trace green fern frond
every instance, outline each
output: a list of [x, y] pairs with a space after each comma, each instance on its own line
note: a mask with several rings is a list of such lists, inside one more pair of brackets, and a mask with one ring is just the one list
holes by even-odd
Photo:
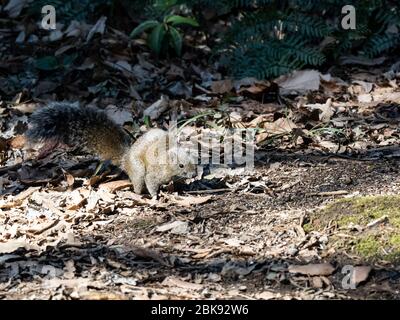
[[378, 34], [371, 37], [368, 41], [364, 47], [363, 52], [366, 56], [373, 57], [381, 53], [400, 46], [400, 34], [396, 33], [387, 33], [382, 35]]

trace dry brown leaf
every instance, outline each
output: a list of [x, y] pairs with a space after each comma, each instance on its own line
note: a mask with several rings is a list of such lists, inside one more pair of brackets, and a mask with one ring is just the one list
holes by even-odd
[[296, 71], [288, 75], [285, 75], [280, 77], [274, 81], [279, 85], [280, 89], [280, 94], [284, 95], [295, 94], [301, 94], [306, 93], [309, 91], [314, 91], [318, 90], [320, 85], [321, 79], [321, 73], [315, 70], [303, 70], [299, 71]]
[[133, 184], [128, 180], [115, 180], [117, 181], [113, 181], [105, 183], [99, 185], [99, 189], [103, 189], [107, 191], [107, 192], [114, 193], [119, 190], [130, 187]]
[[9, 253], [11, 253], [15, 251], [20, 248], [23, 248], [28, 249], [31, 247], [25, 240], [19, 239], [11, 239], [6, 242], [0, 243], [0, 254]]
[[16, 149], [22, 149], [24, 147], [26, 140], [25, 136], [23, 135], [16, 135], [12, 140], [11, 138], [10, 144], [11, 148]]
[[293, 129], [297, 128], [296, 124], [291, 120], [287, 118], [280, 118], [275, 121], [276, 122], [268, 123], [264, 123], [264, 128], [270, 136], [271, 135], [286, 134], [291, 133]]
[[117, 293], [109, 292], [88, 291], [87, 291], [83, 292], [78, 292], [79, 299], [88, 300], [127, 300], [128, 298], [126, 295]]
[[121, 192], [117, 192], [117, 195], [122, 199], [127, 199], [132, 200], [136, 203], [142, 205], [153, 205], [157, 203], [152, 200], [153, 199], [148, 199], [141, 195], [139, 195], [133, 192], [128, 191], [125, 191]]
[[70, 193], [68, 203], [67, 210], [76, 210], [83, 206], [87, 201], [87, 199], [88, 195], [84, 196], [82, 194], [78, 188]]
[[354, 283], [356, 286], [361, 283], [367, 280], [372, 269], [370, 266], [357, 266], [352, 270], [351, 277], [351, 283]]
[[223, 94], [229, 92], [233, 89], [233, 84], [232, 80], [228, 79], [225, 80], [215, 81], [211, 83], [211, 89], [213, 93]]
[[323, 123], [328, 123], [331, 119], [334, 114], [334, 112], [332, 106], [332, 100], [330, 97], [326, 102], [325, 104], [318, 104], [320, 103], [312, 104], [307, 104], [304, 106], [312, 110], [317, 109], [321, 111], [321, 112], [319, 115], [319, 120]]
[[162, 232], [171, 231], [171, 233], [176, 234], [184, 234], [188, 232], [189, 227], [189, 223], [186, 221], [177, 221], [179, 220], [168, 223], [167, 223], [156, 228], [157, 233], [158, 232]]
[[158, 252], [157, 251], [142, 247], [134, 246], [132, 249], [132, 251], [136, 256], [144, 258], [149, 258], [154, 260], [157, 261], [163, 265], [169, 266], [170, 264], [167, 259], [166, 259]]
[[70, 188], [72, 188], [75, 182], [75, 178], [70, 174], [68, 172], [64, 172], [64, 175], [66, 179], [67, 183]]
[[148, 116], [151, 120], [155, 120], [159, 118], [163, 112], [165, 112], [169, 107], [169, 100], [168, 96], [164, 95], [162, 95], [160, 99], [144, 110], [143, 114], [144, 116]]
[[165, 278], [161, 284], [168, 287], [176, 287], [189, 290], [201, 290], [205, 287], [203, 285], [184, 281], [174, 276], [169, 276]]
[[167, 195], [168, 198], [170, 202], [176, 204], [189, 207], [193, 205], [196, 205], [205, 203], [212, 199], [212, 196], [184, 196], [186, 197], [181, 196]]
[[281, 294], [279, 293], [275, 293], [268, 291], [264, 291], [262, 292], [257, 294], [256, 297], [258, 299], [265, 300], [269, 300], [279, 298], [281, 297]]
[[331, 264], [327, 263], [323, 263], [319, 264], [297, 265], [290, 265], [288, 269], [289, 273], [296, 273], [300, 274], [313, 276], [326, 275], [331, 275], [334, 271], [335, 269]]

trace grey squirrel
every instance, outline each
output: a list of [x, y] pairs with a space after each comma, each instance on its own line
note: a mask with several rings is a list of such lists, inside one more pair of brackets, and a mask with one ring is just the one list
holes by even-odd
[[107, 116], [105, 112], [95, 107], [80, 107], [74, 104], [66, 103], [53, 103], [34, 112], [30, 119], [30, 127], [26, 133], [29, 142], [34, 143], [44, 141], [60, 142], [74, 146], [78, 146], [84, 150], [95, 154], [106, 160], [111, 160], [113, 164], [121, 167], [129, 176], [135, 193], [139, 194], [143, 193], [145, 186], [152, 197], [156, 197], [160, 186], [177, 178], [192, 178], [196, 176], [197, 170], [197, 163], [191, 155], [190, 150], [176, 143], [172, 143], [177, 137], [171, 137], [168, 132], [160, 129], [151, 129], [145, 133], [134, 142], [124, 129]]

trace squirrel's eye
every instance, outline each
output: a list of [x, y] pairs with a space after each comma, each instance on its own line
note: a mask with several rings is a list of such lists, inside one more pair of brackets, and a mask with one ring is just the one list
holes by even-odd
[[179, 164], [179, 166], [180, 168], [184, 168], [184, 165], [183, 164]]
[[189, 135], [186, 139], [186, 141], [190, 141], [190, 137]]

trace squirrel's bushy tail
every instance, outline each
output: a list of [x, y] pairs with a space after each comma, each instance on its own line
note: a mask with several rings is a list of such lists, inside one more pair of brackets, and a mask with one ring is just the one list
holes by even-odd
[[73, 146], [77, 146], [86, 151], [94, 153], [98, 155], [102, 158], [112, 160], [115, 164], [119, 164], [126, 150], [131, 144], [131, 140], [128, 134], [102, 111], [94, 107], [80, 107], [74, 104], [64, 103], [53, 103], [33, 113], [30, 119], [30, 127], [26, 134], [29, 141], [34, 142], [49, 140], [60, 142]]

